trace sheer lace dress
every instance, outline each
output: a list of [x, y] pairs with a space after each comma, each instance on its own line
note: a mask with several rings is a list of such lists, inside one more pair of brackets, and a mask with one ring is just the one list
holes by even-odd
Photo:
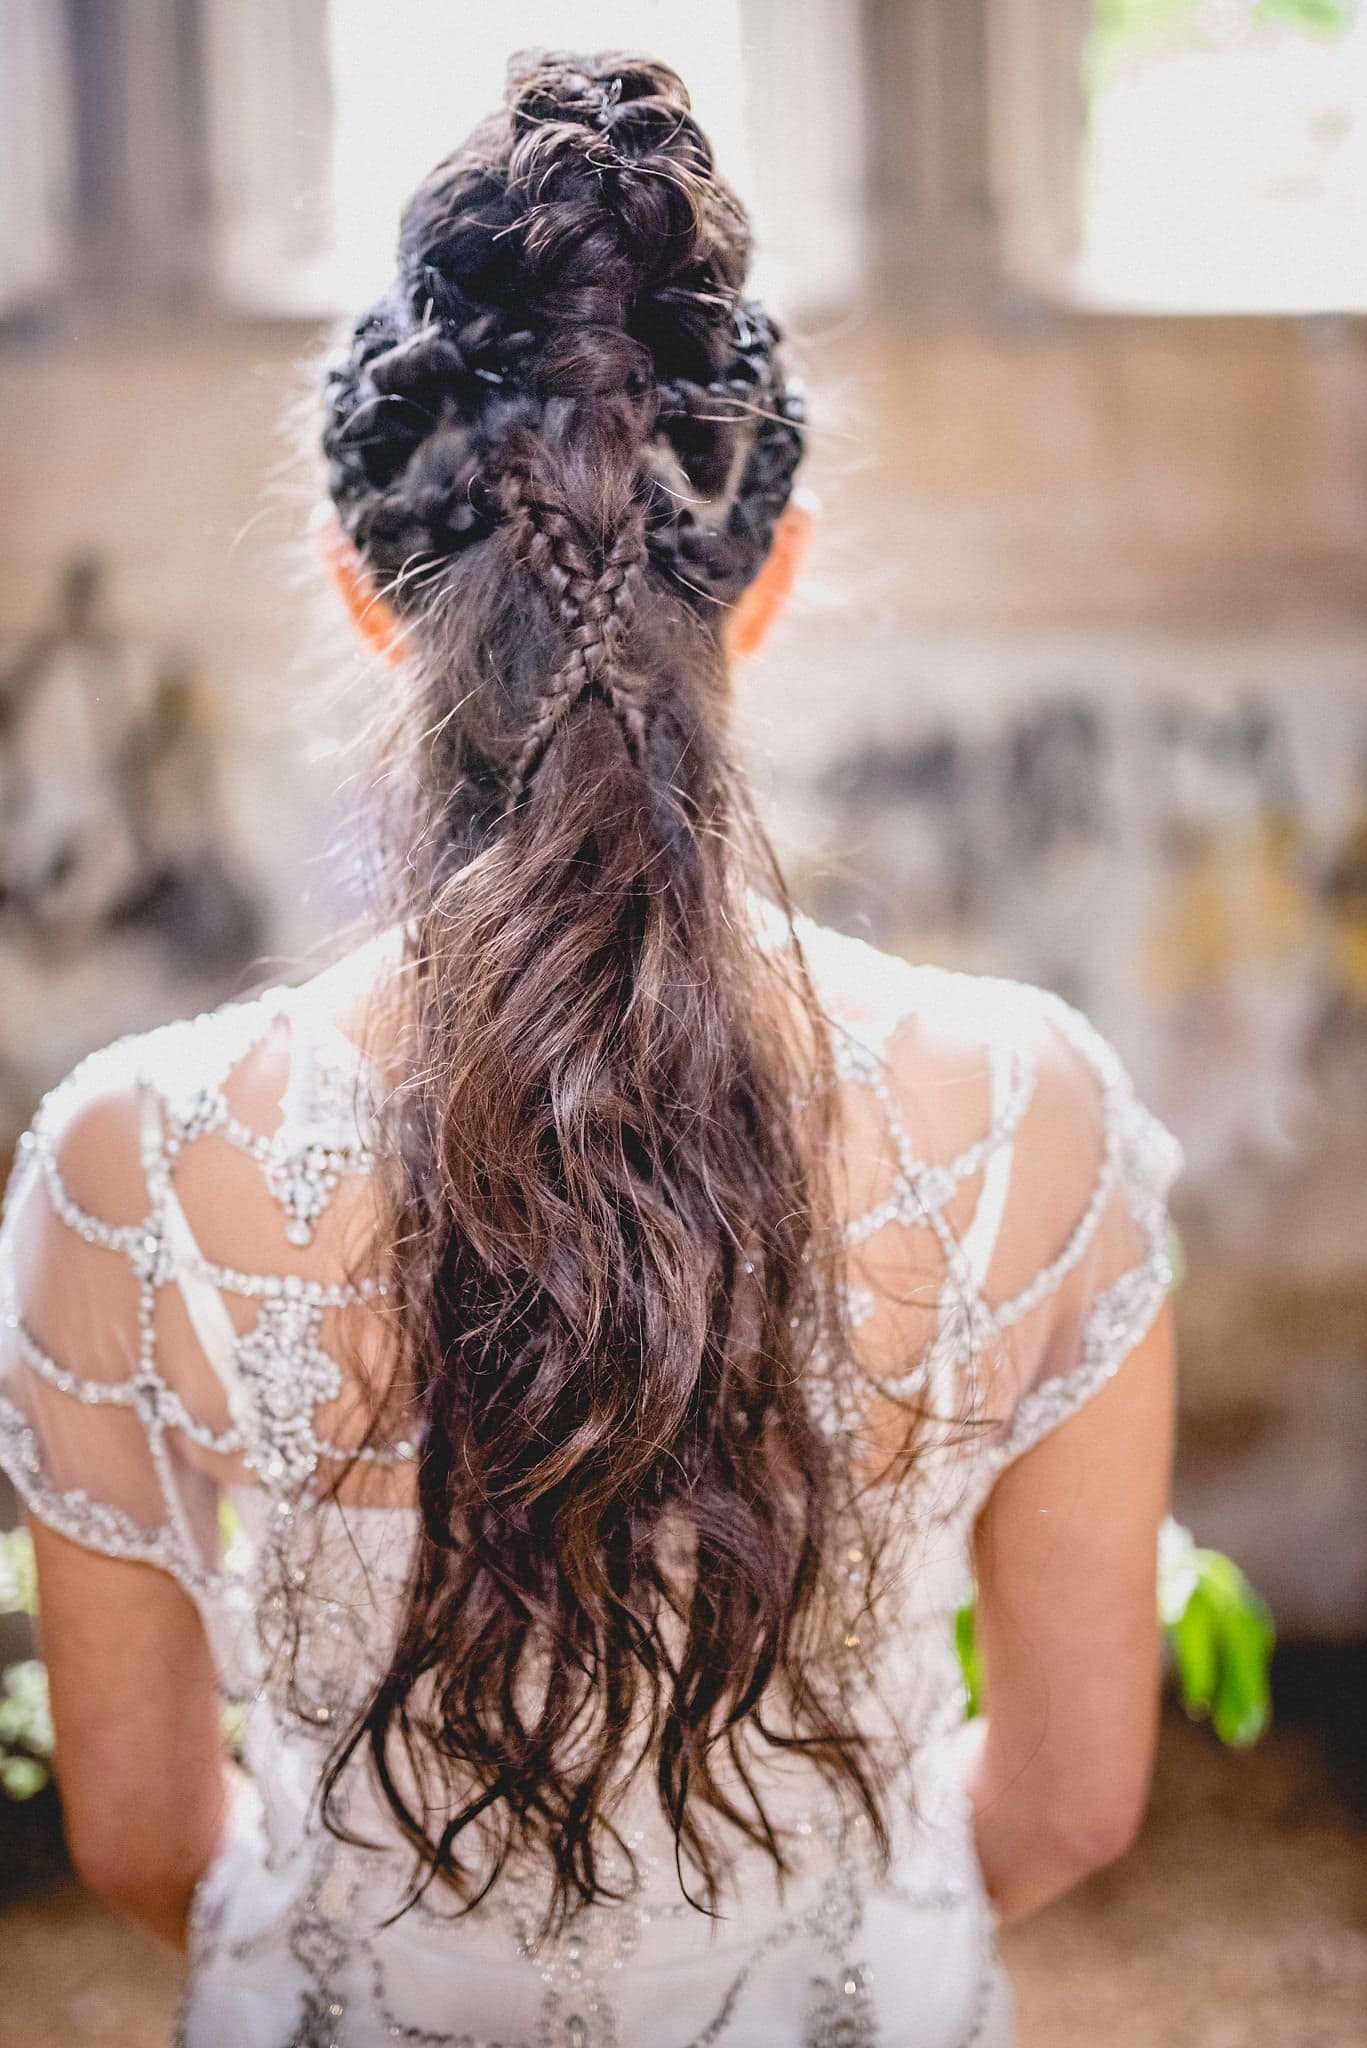
[[926, 1413], [921, 1464], [870, 1591], [861, 1527], [849, 1528], [844, 1644], [858, 1664], [870, 1735], [898, 1747], [892, 1872], [874, 1870], [863, 1826], [793, 1762], [766, 1761], [775, 1809], [796, 1847], [797, 1876], [780, 1891], [765, 1857], [738, 1854], [723, 1916], [709, 1922], [680, 1897], [671, 1841], [646, 1783], [623, 1794], [624, 1903], [583, 1912], [554, 1940], [540, 1938], [538, 1873], [513, 1871], [478, 1910], [457, 1921], [435, 1891], [389, 1924], [411, 1868], [386, 1809], [360, 1772], [349, 1774], [349, 1818], [377, 1847], [349, 1847], [319, 1827], [311, 1804], [326, 1749], [380, 1670], [411, 1547], [413, 1446], [399, 1425], [367, 1442], [333, 1502], [320, 1498], [339, 1456], [362, 1442], [383, 1324], [374, 1284], [359, 1267], [375, 1136], [372, 1069], [339, 1027], [321, 979], [116, 1041], [84, 1060], [43, 1099], [17, 1153], [0, 1228], [0, 1459], [31, 1513], [79, 1544], [171, 1574], [197, 1602], [252, 1781], [196, 1894], [179, 2038], [197, 2048], [367, 2047], [397, 2041], [433, 2048], [699, 2048], [710, 2043], [978, 2048], [1010, 2040], [1009, 2009], [961, 1787], [941, 1760], [965, 1709], [951, 1626], [966, 1591], [971, 1524], [998, 1475], [1115, 1373], [1155, 1319], [1169, 1284], [1166, 1195], [1180, 1158], [1173, 1138], [1141, 1104], [1113, 1050], [1074, 1009], [1033, 987], [908, 964], [804, 921], [799, 929], [836, 1033], [845, 1135], [840, 1175], [854, 1359], [811, 1362], [811, 1396], [824, 1428], [877, 1450], [902, 1440], [908, 1400]]

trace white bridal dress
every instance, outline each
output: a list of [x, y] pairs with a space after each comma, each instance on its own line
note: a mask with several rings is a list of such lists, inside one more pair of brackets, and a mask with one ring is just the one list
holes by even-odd
[[363, 1378], [382, 1320], [355, 1251], [364, 1219], [376, 1071], [342, 1027], [347, 968], [111, 1043], [81, 1062], [43, 1101], [17, 1153], [0, 1234], [0, 1455], [30, 1513], [82, 1545], [173, 1575], [201, 1612], [249, 1774], [227, 1836], [196, 1889], [178, 2041], [199, 2048], [849, 2048], [1003, 2048], [1013, 2030], [953, 1739], [965, 1711], [952, 1620], [966, 1593], [970, 1528], [997, 1475], [1114, 1375], [1155, 1318], [1169, 1284], [1165, 1200], [1179, 1158], [1172, 1136], [1142, 1107], [1114, 1053], [1077, 1012], [1035, 988], [906, 963], [802, 920], [798, 927], [836, 1032], [846, 1131], [840, 1172], [855, 1360], [810, 1360], [810, 1397], [824, 1429], [880, 1440], [908, 1396], [924, 1411], [921, 1460], [890, 1524], [879, 1590], [867, 1598], [862, 1528], [852, 1523], [839, 1551], [850, 1594], [844, 1633], [870, 1738], [896, 1755], [890, 1871], [875, 1867], [867, 1825], [827, 1792], [809, 1764], [757, 1747], [754, 1764], [794, 1865], [783, 1888], [759, 1850], [736, 1851], [718, 1918], [705, 1918], [681, 1896], [670, 1836], [643, 1769], [621, 1795], [622, 1900], [578, 1912], [554, 1938], [540, 1934], [540, 1873], [516, 1867], [464, 1918], [438, 1885], [398, 1917], [411, 1863], [364, 1763], [343, 1779], [354, 1846], [319, 1826], [312, 1805], [328, 1747], [381, 1670], [413, 1540], [413, 1443], [398, 1429], [369, 1444], [334, 1502], [321, 1498], [340, 1447], [355, 1447], [366, 1419]]

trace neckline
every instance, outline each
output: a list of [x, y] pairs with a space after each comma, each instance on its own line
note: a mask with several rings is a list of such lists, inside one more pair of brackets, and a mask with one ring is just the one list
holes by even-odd
[[[292, 1076], [303, 1047], [321, 1051], [330, 1063], [343, 1065], [357, 1075], [372, 1079], [380, 1072], [379, 1060], [339, 1025], [332, 1005], [313, 994], [317, 981], [333, 970], [329, 968], [303, 982], [273, 984], [258, 999], [269, 1017], [283, 1017], [289, 1026], [289, 1069]], [[405, 935], [406, 925], [399, 923], [387, 927], [356, 950], [372, 954], [368, 967], [374, 971], [396, 962]]]
[[[325, 1047], [332, 1060], [346, 1065], [357, 1076], [373, 1082], [382, 1071], [377, 1057], [341, 1028], [330, 1005], [310, 998], [310, 991], [328, 969], [302, 983], [273, 983], [257, 998], [269, 1017], [284, 1017], [290, 1027], [289, 1068], [294, 1073], [301, 1037], [308, 1034], [311, 1045]], [[757, 945], [766, 950], [779, 943], [787, 931], [787, 922], [778, 906], [752, 886], [746, 892], [752, 918], [752, 931]], [[404, 942], [411, 931], [411, 921], [399, 921], [387, 926], [356, 950], [358, 954], [372, 949], [376, 968], [398, 964]], [[793, 929], [805, 946], [815, 922], [800, 909], [793, 912]]]

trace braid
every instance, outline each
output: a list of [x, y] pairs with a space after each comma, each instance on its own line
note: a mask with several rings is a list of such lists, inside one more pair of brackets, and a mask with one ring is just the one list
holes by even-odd
[[733, 459], [730, 493], [707, 515], [660, 491], [663, 501], [648, 530], [651, 559], [676, 585], [714, 603], [732, 604], [751, 580], [768, 551], [778, 519], [788, 501], [803, 446], [805, 407], [800, 387], [784, 380], [778, 364], [778, 329], [758, 301], [741, 300], [733, 317], [730, 355], [725, 373], [704, 382], [677, 376], [659, 385], [659, 420], [670, 442], [688, 444], [711, 433], [726, 446], [738, 441], [745, 450], [737, 478]]
[[645, 711], [640, 684], [634, 685], [615, 666], [631, 622], [645, 563], [644, 517], [633, 507], [596, 567], [589, 542], [564, 505], [555, 500], [525, 464], [504, 471], [501, 498], [516, 553], [529, 564], [556, 609], [566, 643], [566, 660], [546, 683], [509, 778], [509, 805], [515, 804], [554, 731], [588, 691], [600, 687], [623, 725], [638, 761], [645, 759]]
[[778, 329], [760, 304], [741, 293], [749, 239], [740, 205], [719, 177], [677, 79], [643, 60], [543, 56], [511, 67], [508, 108], [435, 172], [405, 211], [395, 285], [359, 322], [329, 377], [325, 444], [337, 512], [382, 588], [400, 610], [416, 611], [447, 583], [452, 565], [501, 534], [510, 564], [530, 574], [560, 632], [560, 653], [534, 687], [507, 701], [519, 719], [490, 752], [485, 780], [500, 783], [507, 810], [576, 704], [594, 691], [618, 714], [634, 757], [641, 762], [659, 697], [625, 658], [646, 591], [669, 592], [713, 622], [755, 576], [767, 553], [802, 449], [802, 400], [781, 369]]

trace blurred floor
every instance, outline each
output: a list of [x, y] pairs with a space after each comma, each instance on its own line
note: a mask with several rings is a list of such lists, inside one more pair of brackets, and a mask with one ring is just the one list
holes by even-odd
[[[1206, 1733], [1172, 1714], [1165, 1725], [1152, 1812], [1140, 1843], [1126, 1861], [1007, 1937], [1007, 1957], [1018, 1991], [1023, 2048], [1360, 2048], [1367, 2035], [1367, 1930], [1362, 1815], [1347, 1795], [1332, 1732], [1284, 1721], [1250, 1757], [1223, 1754]], [[180, 1966], [157, 1942], [87, 1900], [52, 1863], [38, 1823], [8, 1816], [5, 1831], [30, 1838], [19, 1846], [31, 1889], [46, 1862], [51, 1883], [26, 1903], [15, 1893], [16, 1859], [5, 1853], [5, 1895], [0, 1912], [0, 2048], [165, 2048]]]
[[1241, 1757], [1222, 1752], [1206, 1732], [1172, 1713], [1165, 1725], [1152, 1807], [1142, 1838], [1130, 1856], [1006, 1938], [1006, 1957], [1017, 1992], [1025, 2048], [1360, 2048], [1367, 2039], [1367, 1866], [1361, 1805], [1355, 1811], [1342, 1791], [1329, 1740], [1318, 1730], [1282, 1724], [1253, 1754]]

